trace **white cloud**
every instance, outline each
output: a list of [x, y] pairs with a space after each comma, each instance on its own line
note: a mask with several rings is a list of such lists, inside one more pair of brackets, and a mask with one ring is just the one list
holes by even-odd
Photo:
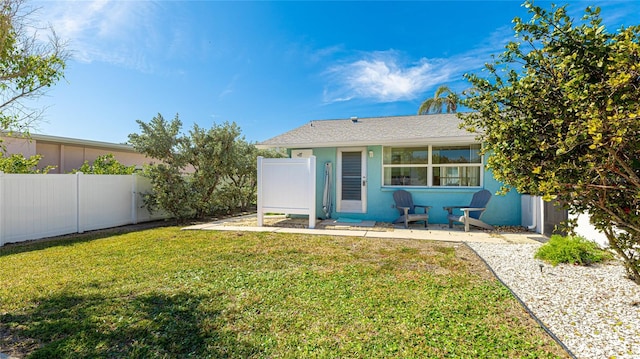
[[153, 26], [154, 14], [158, 4], [150, 1], [126, 1], [93, 0], [89, 1], [67, 1], [45, 2], [38, 4], [41, 8], [38, 14], [44, 22], [52, 26], [61, 39], [68, 41], [73, 58], [78, 61], [85, 62], [101, 61], [120, 65], [145, 71], [149, 71], [152, 66], [142, 54], [141, 47], [149, 47], [156, 46], [160, 41]]
[[422, 59], [417, 63], [405, 65], [401, 61], [399, 54], [395, 51], [387, 51], [365, 54], [364, 58], [353, 62], [334, 66], [328, 70], [327, 74], [331, 80], [331, 84], [324, 92], [326, 102], [345, 101], [356, 98], [367, 98], [382, 102], [389, 102], [413, 99], [428, 88], [447, 79], [450, 75], [450, 68], [440, 60], [434, 60]]
[[329, 83], [324, 92], [324, 100], [329, 103], [357, 99], [370, 99], [380, 102], [389, 102], [411, 100], [423, 97], [426, 91], [436, 86], [461, 80], [464, 73], [481, 67], [488, 58], [483, 58], [488, 49], [475, 49], [466, 53], [447, 58], [422, 58], [418, 61], [413, 63], [403, 62], [401, 54], [395, 51], [377, 52], [364, 55], [362, 59], [356, 60], [346, 64], [335, 65], [327, 71]]
[[[461, 53], [447, 57], [431, 58], [421, 58], [417, 61], [411, 62], [405, 60], [406, 54], [393, 50], [359, 54], [357, 59], [330, 67], [325, 74], [328, 81], [323, 93], [324, 101], [328, 103], [346, 101], [357, 99], [363, 99], [381, 102], [408, 101], [423, 98], [426, 92], [442, 84], [462, 83], [464, 74], [468, 72], [476, 72], [482, 68], [484, 64], [492, 61], [490, 56], [502, 53], [506, 44], [513, 39], [513, 29], [509, 26], [502, 26], [491, 33], [486, 39], [475, 46]], [[459, 90], [452, 86], [453, 91]]]

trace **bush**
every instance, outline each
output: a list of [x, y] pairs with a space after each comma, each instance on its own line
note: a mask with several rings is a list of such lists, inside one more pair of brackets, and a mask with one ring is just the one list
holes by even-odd
[[5, 173], [20, 174], [45, 174], [56, 167], [54, 166], [47, 166], [41, 169], [37, 169], [38, 164], [42, 157], [40, 154], [28, 157], [27, 159], [23, 154], [13, 154], [7, 157], [3, 154], [1, 146], [0, 148], [0, 171]]
[[121, 175], [129, 175], [135, 173], [135, 166], [126, 166], [118, 161], [113, 154], [109, 153], [109, 154], [97, 156], [92, 165], [89, 165], [89, 161], [84, 161], [83, 165], [80, 168], [72, 170], [71, 173], [81, 172], [85, 174]]
[[588, 240], [580, 236], [567, 236], [553, 235], [548, 242], [539, 248], [536, 252], [534, 257], [549, 262], [554, 266], [560, 263], [567, 263], [583, 265], [589, 265], [593, 263], [601, 262], [612, 258], [612, 254], [602, 249], [594, 242]]

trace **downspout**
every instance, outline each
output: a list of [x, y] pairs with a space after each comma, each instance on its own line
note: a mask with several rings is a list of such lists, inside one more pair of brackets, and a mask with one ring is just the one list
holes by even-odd
[[535, 210], [535, 201], [534, 203], [535, 196], [530, 196], [530, 208], [532, 216], [532, 220], [533, 224], [529, 226], [527, 226], [527, 229], [530, 231], [535, 231], [535, 230], [537, 226], [537, 213]]

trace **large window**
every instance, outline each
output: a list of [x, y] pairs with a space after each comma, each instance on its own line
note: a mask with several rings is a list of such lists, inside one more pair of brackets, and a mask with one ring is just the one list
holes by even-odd
[[388, 186], [443, 186], [476, 187], [481, 186], [482, 160], [479, 143], [469, 145], [443, 146], [399, 147], [383, 147], [383, 174], [384, 178], [383, 185]]

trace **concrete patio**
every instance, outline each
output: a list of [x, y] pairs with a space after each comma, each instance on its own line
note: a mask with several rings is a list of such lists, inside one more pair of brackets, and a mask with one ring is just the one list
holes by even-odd
[[[314, 235], [350, 236], [374, 238], [415, 239], [456, 242], [511, 243], [538, 243], [547, 241], [546, 237], [537, 233], [521, 231], [517, 232], [496, 230], [492, 231], [485, 231], [474, 228], [469, 232], [464, 232], [463, 226], [459, 225], [449, 228], [447, 224], [431, 224], [425, 229], [422, 224], [417, 224], [407, 229], [396, 225], [386, 224], [382, 227], [376, 226], [374, 221], [363, 221], [359, 223], [340, 223], [333, 219], [318, 221], [315, 229], [299, 228], [284, 225], [279, 227], [277, 219], [286, 218], [282, 216], [265, 216], [265, 224], [270, 219], [276, 219], [275, 223], [266, 225], [262, 227], [257, 226], [256, 214], [244, 216], [231, 218], [185, 227], [184, 230], [206, 230], [240, 232], [242, 231], [253, 232], [296, 233]], [[308, 221], [304, 219], [301, 223]]]

